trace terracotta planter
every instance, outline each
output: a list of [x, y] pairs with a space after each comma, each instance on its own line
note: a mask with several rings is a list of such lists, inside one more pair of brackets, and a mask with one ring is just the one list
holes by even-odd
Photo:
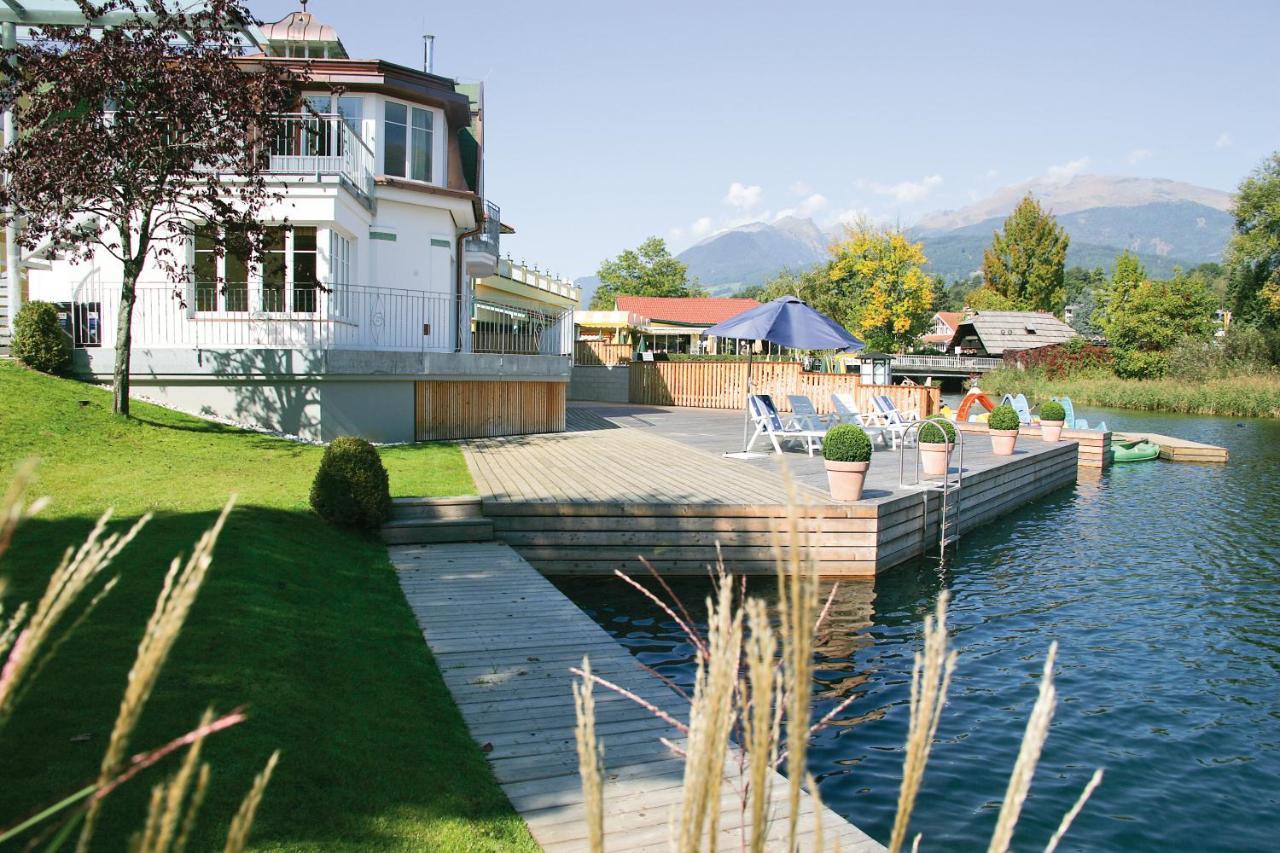
[[1041, 431], [1042, 439], [1046, 442], [1056, 442], [1060, 440], [1063, 427], [1065, 421], [1041, 421]]
[[836, 500], [847, 501], [856, 501], [861, 499], [866, 473], [869, 467], [870, 462], [841, 462], [824, 460], [829, 482], [831, 496]]
[[1013, 455], [1015, 445], [1019, 432], [1018, 430], [998, 430], [990, 429], [989, 433], [991, 437], [993, 454], [997, 456], [1009, 456]]
[[922, 442], [919, 446], [922, 473], [930, 476], [941, 477], [947, 475], [949, 455], [955, 445], [951, 443], [946, 444]]

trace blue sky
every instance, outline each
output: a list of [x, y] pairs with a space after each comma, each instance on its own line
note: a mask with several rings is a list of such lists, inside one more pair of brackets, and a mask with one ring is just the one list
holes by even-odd
[[[1002, 186], [1047, 174], [1094, 173], [1163, 177], [1228, 190], [1280, 143], [1280, 2], [882, 2], [569, 2], [565, 0], [492, 0], [479, 4], [386, 0], [311, 0], [310, 11], [337, 28], [351, 55], [421, 66], [421, 32], [436, 34], [436, 72], [487, 84], [487, 190], [518, 234], [503, 241], [514, 257], [573, 278], [593, 273], [601, 260], [656, 233], [678, 250], [714, 230], [795, 210], [825, 224], [859, 213], [909, 224], [928, 211], [959, 207]], [[271, 21], [296, 8], [297, 2], [249, 0], [256, 14]]]

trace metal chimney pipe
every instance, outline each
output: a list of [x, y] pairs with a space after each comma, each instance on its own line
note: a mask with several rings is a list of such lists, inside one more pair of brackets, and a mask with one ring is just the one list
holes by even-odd
[[426, 73], [434, 73], [434, 40], [435, 36], [432, 34], [424, 34], [423, 38], [424, 42], [423, 68]]

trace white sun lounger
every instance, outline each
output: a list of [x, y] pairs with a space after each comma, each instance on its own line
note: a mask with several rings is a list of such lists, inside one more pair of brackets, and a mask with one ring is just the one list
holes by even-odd
[[821, 449], [822, 440], [826, 433], [825, 429], [815, 430], [802, 428], [793, 421], [786, 424], [783, 423], [769, 395], [748, 395], [749, 414], [756, 430], [747, 445], [747, 451], [751, 450], [757, 439], [763, 435], [768, 437], [777, 453], [782, 453], [781, 442], [790, 440], [802, 442], [811, 457], [816, 449]]

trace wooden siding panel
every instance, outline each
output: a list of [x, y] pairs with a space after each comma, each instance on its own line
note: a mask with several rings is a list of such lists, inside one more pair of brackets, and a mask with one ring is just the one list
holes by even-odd
[[422, 441], [489, 437], [565, 431], [566, 383], [531, 381], [417, 381], [415, 385], [415, 440]]

